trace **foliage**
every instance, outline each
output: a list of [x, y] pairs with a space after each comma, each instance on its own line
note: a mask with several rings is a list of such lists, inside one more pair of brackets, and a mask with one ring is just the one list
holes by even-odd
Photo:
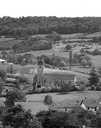
[[66, 66], [66, 58], [60, 57], [53, 54], [53, 55], [48, 56], [44, 55], [41, 55], [40, 58], [44, 60], [45, 64], [52, 65], [52, 66], [61, 67]]
[[40, 38], [34, 37], [35, 38], [31, 38], [27, 40], [22, 41], [21, 43], [16, 44], [11, 48], [16, 52], [27, 52], [33, 50], [45, 50], [53, 48], [52, 47], [51, 43], [47, 40], [45, 39], [41, 39], [40, 41]]
[[6, 76], [6, 72], [4, 70], [0, 70], [0, 78], [3, 80], [5, 80]]
[[93, 42], [101, 42], [101, 36], [97, 36], [99, 37], [93, 37]]
[[65, 46], [65, 49], [66, 51], [71, 50], [72, 46], [71, 48], [71, 44], [70, 46], [69, 44]]
[[83, 125], [91, 127], [89, 126], [96, 126], [96, 121], [95, 123], [96, 117], [92, 112], [90, 112], [86, 111], [79, 107], [74, 107], [71, 111], [67, 112], [57, 111], [54, 112], [50, 111], [42, 111], [38, 113], [36, 114], [38, 115], [36, 115], [41, 122], [44, 128], [62, 128], [60, 127], [67, 128], [65, 127], [72, 128], [79, 128], [83, 126]]
[[17, 38], [20, 37], [28, 38], [29, 35], [39, 34], [43, 34], [50, 33], [53, 31], [57, 32], [58, 33], [66, 34], [71, 33], [91, 33], [99, 31], [101, 31], [101, 17], [88, 17], [78, 18], [80, 17], [73, 18], [69, 18], [63, 17], [59, 18], [54, 16], [52, 17], [38, 17], [34, 16], [36, 17], [18, 17], [20, 18], [4, 17], [0, 18], [0, 34], [1, 36], [4, 35], [8, 37], [12, 36]]
[[9, 107], [11, 107], [15, 105], [15, 102], [20, 101], [26, 101], [25, 94], [21, 91], [17, 89], [14, 89], [10, 91], [7, 90], [6, 94], [6, 98], [5, 105]]
[[72, 82], [70, 80], [67, 84], [66, 82], [61, 83], [61, 90], [59, 91], [66, 92], [71, 91], [75, 91], [76, 90], [75, 87], [74, 87]]
[[93, 86], [97, 86], [97, 85], [99, 82], [99, 78], [97, 73], [94, 67], [93, 67], [90, 72], [89, 75], [91, 76], [87, 79], [89, 80], [89, 84], [93, 87]]
[[6, 60], [7, 58], [8, 53], [4, 50], [2, 50], [1, 53], [1, 58]]
[[92, 66], [92, 62], [90, 57], [85, 54], [85, 56], [83, 53], [83, 56], [80, 52], [80, 54], [75, 53], [73, 56], [73, 63], [75, 63], [79, 64], [84, 67], [88, 67], [86, 66], [91, 67]]
[[62, 40], [61, 39], [61, 37], [57, 32], [53, 31], [52, 33], [47, 35], [46, 38], [50, 39], [50, 40], [55, 42], [56, 41]]
[[39, 121], [41, 121], [43, 127], [46, 128], [55, 128], [53, 127], [58, 128], [60, 128], [65, 126], [65, 127], [69, 125], [65, 123], [68, 118], [68, 114], [64, 112], [53, 112], [55, 113], [47, 111], [41, 111], [43, 112], [39, 112], [37, 115], [37, 116], [39, 119]]
[[48, 95], [46, 95], [43, 102], [47, 105], [51, 105], [53, 103], [52, 96]]
[[14, 128], [42, 128], [40, 123], [36, 117], [32, 115], [30, 111], [29, 110], [27, 111], [23, 109], [21, 105], [17, 105], [7, 108], [6, 109], [3, 114], [2, 118], [2, 122], [3, 126], [10, 126]]

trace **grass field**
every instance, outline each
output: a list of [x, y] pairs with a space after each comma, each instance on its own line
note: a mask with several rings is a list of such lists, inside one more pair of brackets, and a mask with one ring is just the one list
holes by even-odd
[[[79, 100], [80, 100], [86, 96], [87, 98], [93, 100], [91, 99], [97, 100], [101, 98], [101, 92], [99, 91], [100, 92], [92, 91], [89, 91], [85, 92], [71, 92], [66, 94], [56, 93], [48, 93], [48, 95], [51, 95], [53, 99], [53, 103], [54, 101], [55, 103], [61, 105], [59, 106], [65, 107], [69, 104], [67, 103], [71, 103], [71, 102], [75, 104], [76, 101]], [[42, 110], [46, 110], [48, 109], [48, 105], [47, 107], [43, 102], [44, 98], [47, 94], [34, 94], [32, 95], [27, 95], [27, 102], [23, 103], [21, 103], [25, 109], [31, 109], [31, 110], [34, 114]]]

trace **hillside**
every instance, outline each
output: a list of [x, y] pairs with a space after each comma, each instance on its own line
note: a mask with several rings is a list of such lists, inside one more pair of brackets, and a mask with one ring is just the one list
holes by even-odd
[[4, 36], [27, 37], [28, 35], [41, 34], [47, 34], [53, 32], [51, 31], [56, 31], [58, 33], [63, 34], [80, 33], [92, 33], [96, 32], [101, 31], [101, 17], [85, 17], [79, 18], [81, 17], [71, 18], [67, 17], [59, 18], [54, 16], [52, 17], [48, 17], [42, 16], [44, 17], [21, 17], [17, 18], [7, 17], [0, 18], [0, 36]]
[[14, 38], [0, 38], [0, 50], [8, 50], [12, 48], [15, 44], [18, 44], [22, 41]]

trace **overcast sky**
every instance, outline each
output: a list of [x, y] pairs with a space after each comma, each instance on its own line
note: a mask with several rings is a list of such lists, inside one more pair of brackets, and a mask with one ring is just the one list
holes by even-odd
[[75, 17], [92, 16], [101, 16], [101, 0], [0, 0], [0, 17], [7, 16], [15, 17], [28, 16], [48, 16], [67, 17]]

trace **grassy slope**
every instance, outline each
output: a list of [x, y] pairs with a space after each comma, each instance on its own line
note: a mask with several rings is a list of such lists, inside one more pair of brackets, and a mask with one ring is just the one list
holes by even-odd
[[[78, 100], [80, 100], [86, 96], [87, 98], [91, 99], [95, 99], [95, 100], [100, 98], [101, 96], [101, 92], [91, 91], [87, 92], [73, 92], [65, 94], [61, 94], [57, 93], [59, 94], [53, 93], [49, 93], [49, 95], [51, 95], [53, 99], [53, 100], [55, 103], [60, 105], [61, 106], [67, 106], [68, 103], [75, 102]], [[47, 106], [43, 104], [43, 100], [46, 94], [35, 94], [31, 95], [27, 95], [27, 102], [25, 103], [21, 103], [24, 107], [26, 109], [31, 109], [34, 114], [37, 112], [39, 112], [41, 110], [47, 110], [48, 108]]]

